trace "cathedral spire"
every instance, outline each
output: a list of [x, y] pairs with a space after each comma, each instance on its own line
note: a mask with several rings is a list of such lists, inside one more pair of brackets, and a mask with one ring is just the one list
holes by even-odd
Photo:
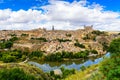
[[54, 31], [54, 24], [52, 27], [52, 31]]

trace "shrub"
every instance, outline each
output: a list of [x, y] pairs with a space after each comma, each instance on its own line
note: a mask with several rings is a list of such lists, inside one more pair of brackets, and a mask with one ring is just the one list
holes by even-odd
[[16, 60], [15, 56], [8, 55], [4, 55], [2, 58], [2, 61], [6, 63], [13, 62], [17, 61]]
[[57, 52], [59, 53], [53, 53], [46, 56], [45, 55], [45, 60], [48, 61], [59, 61], [57, 62], [63, 61], [63, 58], [61, 57], [61, 53]]
[[26, 56], [27, 55], [24, 55], [20, 50], [20, 52], [16, 50], [11, 51], [7, 50], [9, 51], [4, 51], [0, 52], [0, 60], [6, 63], [12, 62], [16, 62], [17, 60], [17, 62], [23, 60], [21, 61], [25, 60]]
[[86, 51], [81, 51], [74, 54], [74, 58], [87, 58], [89, 54], [89, 51], [85, 50]]
[[21, 37], [25, 37], [30, 35], [29, 34], [25, 34], [23, 33], [22, 32]]
[[36, 78], [32, 75], [25, 73], [22, 69], [18, 68], [14, 68], [12, 69], [1, 69], [0, 72], [0, 80], [39, 80]]
[[31, 38], [31, 40], [41, 40], [39, 41], [47, 42], [47, 39], [42, 37], [38, 38]]
[[[106, 77], [106, 80], [119, 80], [120, 78], [119, 74], [120, 76], [120, 68], [119, 64], [120, 60], [120, 57], [113, 57], [115, 58], [110, 58], [106, 59], [101, 63], [100, 70], [105, 77], [106, 75], [105, 79]], [[119, 56], [120, 56], [120, 55], [119, 54]]]
[[63, 67], [60, 68], [62, 72], [63, 73], [62, 78], [65, 78], [70, 75], [75, 74], [75, 69], [66, 69]]
[[30, 58], [37, 57], [38, 57], [38, 58], [43, 56], [43, 52], [41, 51], [33, 51], [29, 56]]
[[108, 43], [104, 43], [106, 42], [102, 43], [103, 49], [103, 51], [108, 51], [109, 48]]
[[101, 34], [105, 34], [105, 32], [103, 32], [96, 30], [98, 31], [93, 31], [92, 34], [101, 35]]
[[80, 42], [76, 42], [75, 44], [74, 42], [74, 46], [80, 47], [81, 48], [85, 48], [85, 46], [84, 45], [79, 43]]
[[11, 41], [6, 41], [2, 43], [0, 43], [1, 50], [2, 49], [7, 48], [11, 48], [13, 46], [13, 42]]
[[11, 48], [13, 46], [13, 42], [12, 41], [8, 41], [6, 42], [5, 43], [5, 48]]
[[110, 58], [105, 59], [101, 64], [100, 69], [100, 70], [105, 77], [105, 80], [119, 80], [120, 78], [119, 74], [120, 76], [120, 65], [119, 67], [120, 59], [120, 38], [117, 39], [113, 40], [110, 44], [109, 50], [111, 54]]
[[90, 52], [93, 54], [98, 54], [97, 50], [91, 50]]
[[73, 52], [68, 52], [62, 51], [61, 56], [63, 58], [73, 58], [74, 57]]
[[8, 53], [9, 55], [14, 56], [15, 56], [16, 59], [18, 59], [22, 57], [22, 53], [20, 53], [16, 51], [12, 51]]
[[114, 39], [110, 44], [108, 51], [112, 53], [115, 53], [120, 52], [120, 38], [116, 39]]
[[70, 34], [66, 34], [67, 37], [71, 37], [73, 35]]
[[87, 33], [85, 37], [83, 37], [83, 41], [84, 40], [90, 39], [90, 37]]
[[66, 39], [56, 39], [60, 42], [70, 42], [72, 40]]
[[86, 68], [83, 64], [80, 68], [83, 72]]
[[13, 42], [19, 39], [18, 37], [12, 37], [9, 41]]

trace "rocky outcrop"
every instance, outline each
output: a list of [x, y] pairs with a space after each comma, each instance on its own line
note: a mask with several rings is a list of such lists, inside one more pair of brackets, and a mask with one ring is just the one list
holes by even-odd
[[55, 69], [54, 71], [53, 69], [54, 75], [62, 75], [62, 71], [59, 69]]

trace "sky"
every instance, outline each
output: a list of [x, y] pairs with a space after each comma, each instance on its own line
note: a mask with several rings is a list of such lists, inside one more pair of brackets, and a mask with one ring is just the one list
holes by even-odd
[[0, 30], [12, 30], [29, 30], [39, 28], [44, 28], [51, 29], [51, 28], [54, 24], [55, 28], [55, 29], [68, 30], [72, 30], [79, 29], [83, 28], [84, 25], [88, 26], [93, 25], [94, 29], [102, 30], [107, 31], [120, 31], [120, 1], [118, 0], [0, 0]]

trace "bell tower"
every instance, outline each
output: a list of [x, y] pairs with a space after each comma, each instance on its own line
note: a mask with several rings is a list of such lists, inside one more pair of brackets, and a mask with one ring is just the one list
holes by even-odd
[[54, 24], [52, 27], [52, 31], [56, 30], [54, 28]]

